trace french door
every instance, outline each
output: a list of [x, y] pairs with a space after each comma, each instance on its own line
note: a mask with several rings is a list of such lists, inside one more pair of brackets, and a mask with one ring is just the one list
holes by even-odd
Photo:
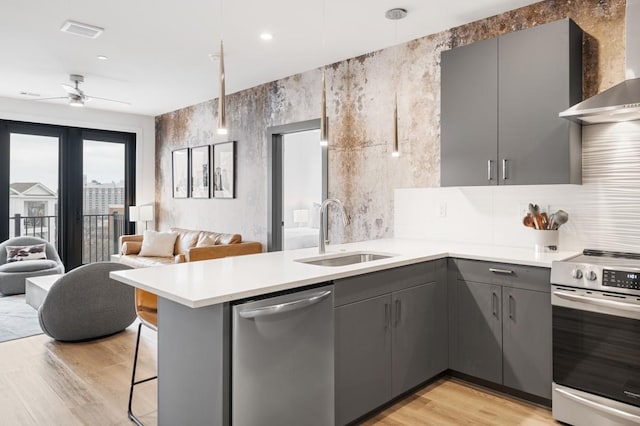
[[131, 233], [133, 227], [128, 220], [128, 206], [135, 203], [135, 134], [0, 120], [0, 241], [22, 235], [29, 235], [45, 239], [55, 245], [67, 269], [71, 269], [82, 264], [110, 260], [110, 255], [117, 252], [117, 240], [120, 235]]

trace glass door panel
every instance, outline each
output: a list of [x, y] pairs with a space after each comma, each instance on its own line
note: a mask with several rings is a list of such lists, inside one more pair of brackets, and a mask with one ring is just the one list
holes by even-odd
[[19, 133], [10, 133], [9, 176], [9, 238], [26, 235], [41, 238], [51, 243], [58, 249], [58, 213], [59, 157], [60, 141], [58, 137]]
[[110, 255], [118, 252], [118, 239], [125, 231], [125, 144], [83, 139], [83, 210], [82, 221], [83, 225], [82, 236], [82, 264], [110, 260]]

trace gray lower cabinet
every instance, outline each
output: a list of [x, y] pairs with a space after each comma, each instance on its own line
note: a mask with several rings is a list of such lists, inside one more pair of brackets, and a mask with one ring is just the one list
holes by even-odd
[[336, 425], [344, 425], [383, 404], [391, 398], [391, 335], [388, 324], [391, 313], [391, 295], [381, 296], [335, 308], [335, 345], [336, 359], [335, 363], [336, 389]]
[[551, 395], [552, 367], [552, 313], [549, 293], [513, 288], [503, 287], [503, 385], [549, 399]]
[[464, 260], [450, 261], [449, 285], [454, 289], [450, 293], [450, 353], [451, 369], [472, 376], [545, 398], [551, 399], [552, 365], [552, 341], [550, 284], [549, 269], [542, 268]]
[[446, 269], [444, 260], [399, 268], [335, 281], [336, 295], [335, 319], [336, 425], [343, 425], [353, 421], [403, 393], [448, 369], [448, 346]]
[[463, 281], [459, 280], [455, 283], [457, 300], [457, 315], [455, 327], [456, 332], [454, 346], [452, 350], [453, 369], [472, 376], [498, 383], [502, 383], [502, 342], [501, 287], [497, 285]]

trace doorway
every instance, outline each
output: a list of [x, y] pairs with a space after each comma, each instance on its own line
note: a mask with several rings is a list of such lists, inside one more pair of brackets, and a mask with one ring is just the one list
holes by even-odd
[[0, 120], [0, 214], [6, 219], [0, 220], [0, 241], [23, 235], [37, 236], [55, 245], [67, 270], [87, 263], [110, 260], [110, 255], [117, 252], [119, 235], [132, 233], [133, 228], [128, 219], [128, 206], [135, 203], [135, 135], [127, 133]]
[[327, 148], [320, 145], [320, 119], [268, 128], [269, 152], [269, 190], [268, 251], [289, 250], [310, 247], [317, 247], [320, 224], [319, 219], [319, 211], [322, 201], [327, 198]]

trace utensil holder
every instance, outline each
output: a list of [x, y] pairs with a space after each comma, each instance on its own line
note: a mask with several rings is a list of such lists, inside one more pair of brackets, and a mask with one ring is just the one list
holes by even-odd
[[540, 253], [557, 252], [559, 243], [559, 230], [542, 230], [532, 229], [534, 249], [536, 253]]

